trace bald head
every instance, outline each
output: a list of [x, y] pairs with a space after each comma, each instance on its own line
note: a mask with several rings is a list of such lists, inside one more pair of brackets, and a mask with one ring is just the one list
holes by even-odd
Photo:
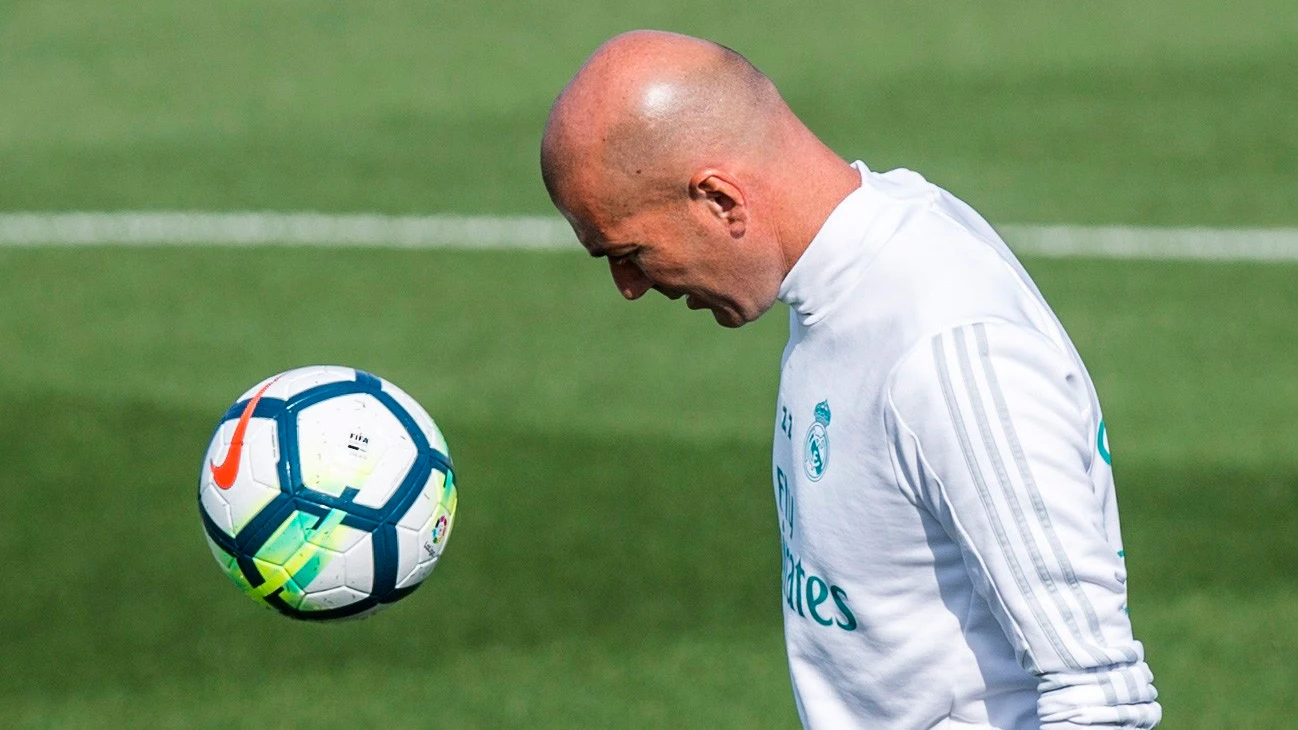
[[735, 51], [705, 40], [657, 31], [637, 31], [614, 37], [595, 51], [555, 101], [544, 131], [541, 154], [543, 178], [552, 199], [590, 254], [607, 257], [614, 283], [624, 296], [633, 300], [653, 288], [672, 298], [684, 298], [692, 309], [708, 309], [725, 326], [740, 326], [771, 308], [783, 279], [835, 205], [860, 184], [859, 174], [821, 142], [791, 111], [769, 79]]
[[567, 184], [590, 174], [636, 189], [659, 192], [669, 180], [685, 181], [692, 166], [754, 155], [766, 150], [774, 125], [790, 113], [772, 82], [737, 52], [710, 41], [659, 31], [632, 31], [609, 40], [594, 52], [554, 103], [543, 136], [541, 173], [553, 197]]

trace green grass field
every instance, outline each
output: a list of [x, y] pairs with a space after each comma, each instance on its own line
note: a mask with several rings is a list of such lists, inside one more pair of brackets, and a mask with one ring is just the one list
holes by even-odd
[[1049, 5], [990, 0], [957, 4], [830, 0], [806, 8], [762, 0], [736, 8], [670, 0], [659, 2], [343, 2], [326, 5], [306, 0], [112, 3], [87, 0], [4, 0], [0, 16], [0, 209], [218, 208], [484, 212], [548, 211], [536, 164], [540, 129], [549, 104], [583, 58], [606, 36], [643, 25], [711, 36], [746, 53], [778, 83], [797, 111], [842, 154], [881, 168], [908, 165], [966, 196], [993, 221], [1251, 225], [1293, 223], [1298, 179], [1298, 5], [1290, 0], [1111, 0]]
[[[777, 315], [733, 333], [664, 300], [618, 302], [600, 267], [575, 254], [90, 249], [0, 253], [5, 369], [0, 391], [10, 495], [0, 518], [4, 579], [12, 598], [1, 607], [0, 727], [228, 727], [264, 721], [300, 726], [484, 727], [787, 727], [795, 725], [780, 637], [778, 555], [768, 471], [771, 403], [785, 323]], [[1088, 358], [1108, 407], [1129, 558], [1133, 619], [1157, 673], [1170, 728], [1283, 727], [1298, 708], [1292, 668], [1298, 659], [1298, 450], [1295, 266], [1029, 261]], [[443, 564], [418, 594], [371, 621], [331, 626], [299, 625], [251, 605], [222, 577], [202, 542], [192, 492], [213, 420], [239, 392], [270, 371], [310, 362], [348, 362], [387, 375], [419, 397], [440, 419], [461, 470], [461, 521]]]
[[[774, 390], [786, 327], [781, 311], [733, 333], [662, 298], [622, 303], [602, 266], [574, 253], [232, 249], [0, 249], [0, 449], [6, 492], [0, 517], [0, 728], [448, 727], [796, 727], [780, 630], [779, 543], [769, 475]], [[878, 167], [912, 166], [1003, 222], [1256, 226], [1298, 223], [1298, 5], [1278, 0], [1092, 3], [1070, 7], [991, 2], [936, 6], [836, 2], [796, 8], [764, 1], [737, 8], [671, 2], [632, 9], [617, 3], [384, 4], [87, 2], [80, 0], [0, 0], [0, 210], [233, 209], [502, 213], [545, 212], [535, 152], [548, 102], [584, 56], [607, 34], [646, 25], [709, 35], [746, 53], [779, 83], [796, 109], [843, 154]], [[1165, 708], [1164, 728], [1290, 728], [1298, 703], [1298, 265], [1027, 260], [1085, 357], [1104, 401], [1118, 480], [1136, 634], [1145, 641]], [[373, 620], [329, 626], [297, 624], [255, 607], [223, 577], [204, 545], [193, 493], [210, 429], [235, 396], [270, 372], [323, 361], [355, 365], [391, 378], [426, 405], [446, 431], [460, 474], [460, 519], [444, 560], [421, 591]]]

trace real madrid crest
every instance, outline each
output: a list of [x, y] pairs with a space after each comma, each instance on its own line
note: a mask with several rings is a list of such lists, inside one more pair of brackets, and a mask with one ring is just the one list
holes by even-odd
[[830, 443], [827, 429], [830, 423], [831, 414], [828, 402], [826, 399], [815, 406], [814, 415], [815, 420], [808, 430], [804, 445], [804, 470], [807, 476], [813, 481], [819, 481], [824, 474], [828, 466], [830, 451]]

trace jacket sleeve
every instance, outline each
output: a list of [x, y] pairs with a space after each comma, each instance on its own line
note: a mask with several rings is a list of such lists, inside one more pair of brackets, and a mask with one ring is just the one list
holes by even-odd
[[1043, 730], [1087, 728], [1153, 728], [1162, 717], [1142, 645], [1133, 638], [1126, 610], [1125, 568], [1119, 550], [1116, 515], [1106, 515], [1105, 494], [1099, 494], [1091, 473], [1097, 462], [1096, 425], [1087, 377], [1072, 355], [1038, 331], [998, 322], [969, 324], [937, 335], [914, 348], [894, 369], [890, 381], [886, 422], [900, 485], [941, 523], [949, 537], [960, 546], [964, 562], [977, 591], [987, 600], [1024, 667], [1038, 678], [1038, 712]]

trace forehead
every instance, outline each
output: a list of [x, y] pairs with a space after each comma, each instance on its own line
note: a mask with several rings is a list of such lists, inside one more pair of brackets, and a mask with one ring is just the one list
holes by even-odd
[[571, 170], [557, 181], [552, 192], [555, 204], [563, 211], [584, 221], [605, 225], [616, 221], [634, 212], [634, 187], [619, 173], [595, 164], [589, 164]]

